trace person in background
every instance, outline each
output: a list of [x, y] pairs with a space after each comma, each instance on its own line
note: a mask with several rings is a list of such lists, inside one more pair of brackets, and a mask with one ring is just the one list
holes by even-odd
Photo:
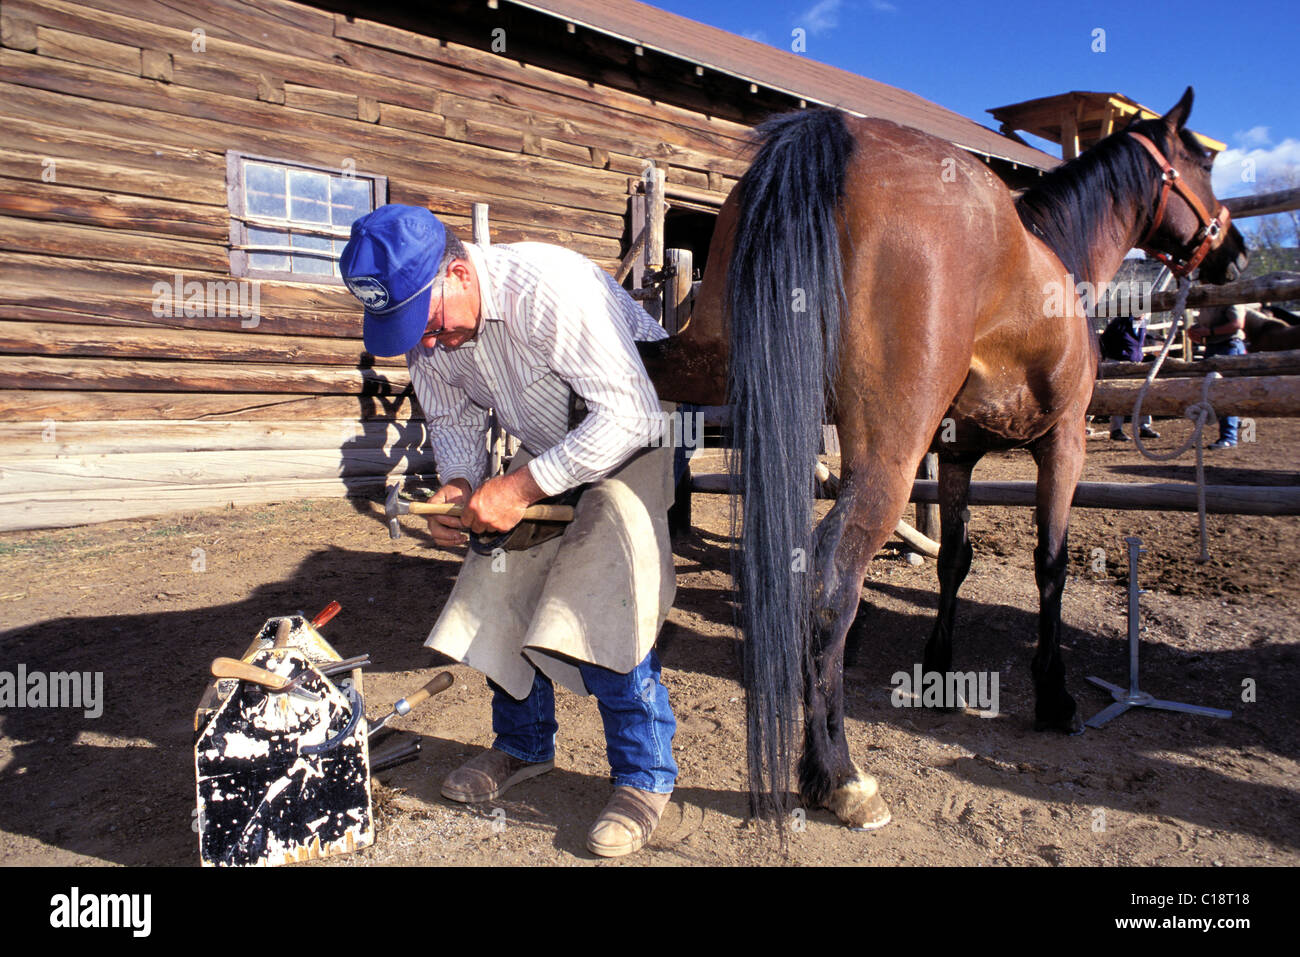
[[[1205, 358], [1219, 356], [1242, 355], [1246, 353], [1244, 326], [1246, 310], [1243, 305], [1226, 305], [1205, 308], [1199, 311], [1195, 325], [1188, 329], [1188, 335], [1195, 343], [1204, 345]], [[1210, 449], [1223, 449], [1235, 447], [1238, 443], [1239, 418], [1235, 416], [1221, 416], [1219, 420], [1219, 439], [1210, 445]]]
[[[1110, 321], [1100, 338], [1100, 343], [1102, 358], [1116, 361], [1143, 362], [1145, 340], [1149, 315], [1144, 314], [1137, 317], [1118, 317]], [[1124, 442], [1131, 441], [1122, 429], [1127, 417], [1113, 414], [1110, 425], [1111, 440]], [[1159, 434], [1151, 426], [1151, 416], [1142, 416], [1140, 431], [1141, 438], [1159, 438]]]

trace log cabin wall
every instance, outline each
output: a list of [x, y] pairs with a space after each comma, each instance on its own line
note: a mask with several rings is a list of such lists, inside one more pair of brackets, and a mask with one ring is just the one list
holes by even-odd
[[[748, 124], [527, 63], [528, 31], [514, 28], [507, 56], [442, 39], [437, 14], [418, 32], [280, 0], [203, 0], [186, 9], [148, 0], [4, 0], [0, 22], [0, 413], [0, 529], [59, 526], [237, 503], [381, 491], [385, 476], [435, 471], [402, 359], [373, 359], [362, 352], [359, 306], [340, 284], [257, 280], [258, 320], [241, 315], [158, 315], [158, 288], [231, 280], [227, 153], [231, 151], [386, 177], [390, 202], [426, 205], [467, 241], [472, 202], [489, 203], [493, 242], [536, 240], [568, 245], [613, 271], [629, 243], [629, 184], [651, 157], [670, 181], [722, 199], [744, 167], [738, 156]], [[454, 33], [490, 38], [493, 12], [481, 3], [456, 12]], [[759, 98], [750, 123], [775, 107]]]

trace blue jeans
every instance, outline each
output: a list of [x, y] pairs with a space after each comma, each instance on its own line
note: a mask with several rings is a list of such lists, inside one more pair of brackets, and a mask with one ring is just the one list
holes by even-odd
[[[657, 793], [671, 793], [678, 771], [670, 750], [676, 726], [666, 688], [662, 685], [660, 663], [653, 648], [642, 662], [626, 675], [585, 663], [578, 663], [585, 686], [596, 698], [604, 726], [609, 760], [614, 786], [628, 786]], [[528, 762], [548, 761], [554, 757], [554, 740], [558, 726], [554, 716], [554, 692], [551, 680], [538, 670], [529, 696], [520, 702], [489, 680], [493, 693], [494, 748]]]
[[[1240, 355], [1246, 354], [1246, 348], [1243, 338], [1234, 338], [1224, 342], [1205, 345], [1205, 357]], [[1236, 443], [1238, 439], [1239, 418], [1235, 416], [1225, 416], [1220, 418], [1220, 429], [1219, 436], [1220, 440]]]

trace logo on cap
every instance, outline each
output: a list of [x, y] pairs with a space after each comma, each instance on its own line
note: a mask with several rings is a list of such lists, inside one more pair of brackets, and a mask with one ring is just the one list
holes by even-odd
[[352, 279], [345, 279], [346, 284], [355, 297], [360, 300], [364, 307], [372, 312], [384, 308], [390, 301], [389, 292], [379, 280], [373, 277], [360, 277]]

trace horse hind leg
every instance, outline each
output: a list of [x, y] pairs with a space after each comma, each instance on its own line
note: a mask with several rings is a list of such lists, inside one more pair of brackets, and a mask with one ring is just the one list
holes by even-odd
[[799, 763], [799, 793], [809, 806], [829, 808], [848, 827], [871, 830], [888, 824], [891, 816], [875, 777], [861, 770], [850, 757], [846, 736], [843, 689], [843, 655], [846, 636], [858, 609], [866, 567], [888, 537], [903, 512], [910, 489], [910, 479], [882, 489], [879, 485], [868, 488], [872, 477], [892, 473], [907, 476], [915, 473], [915, 462], [910, 472], [858, 466], [848, 473], [835, 504], [818, 529], [815, 563], [817, 578], [814, 594], [812, 634], [805, 655], [805, 747]]
[[937, 566], [940, 589], [938, 611], [932, 633], [925, 646], [922, 669], [925, 674], [936, 672], [946, 675], [952, 668], [952, 638], [958, 590], [968, 574], [972, 558], [972, 549], [968, 532], [968, 510], [969, 488], [973, 469], [983, 453], [970, 453], [961, 455], [943, 455], [940, 459], [938, 490], [940, 513], [940, 548]]
[[1035, 552], [1035, 575], [1040, 597], [1038, 646], [1031, 665], [1035, 686], [1035, 729], [1077, 734], [1083, 730], [1074, 699], [1066, 690], [1064, 665], [1060, 650], [1062, 594], [1068, 565], [1068, 523], [1071, 502], [1082, 470], [1084, 455], [1084, 431], [1081, 416], [1067, 416], [1031, 448], [1038, 467], [1036, 509], [1038, 543]]

